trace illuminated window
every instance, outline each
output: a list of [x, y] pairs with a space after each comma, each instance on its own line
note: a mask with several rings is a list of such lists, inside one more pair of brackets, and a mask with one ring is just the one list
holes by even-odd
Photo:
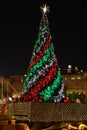
[[75, 80], [76, 78], [75, 77], [71, 77], [71, 80]]
[[67, 78], [64, 79], [67, 80]]
[[78, 76], [77, 78], [78, 80], [82, 78]]

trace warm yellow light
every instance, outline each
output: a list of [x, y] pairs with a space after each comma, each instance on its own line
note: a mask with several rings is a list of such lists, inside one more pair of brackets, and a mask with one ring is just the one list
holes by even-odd
[[75, 80], [75, 77], [71, 77], [71, 80]]
[[78, 80], [82, 78], [78, 76], [77, 78]]
[[80, 70], [80, 72], [83, 72], [83, 70]]

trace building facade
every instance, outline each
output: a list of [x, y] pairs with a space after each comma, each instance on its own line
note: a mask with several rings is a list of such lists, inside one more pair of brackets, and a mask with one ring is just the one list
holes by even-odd
[[[14, 98], [19, 96], [19, 97], [21, 96], [24, 80], [24, 76], [22, 75], [13, 75], [9, 76], [9, 79], [4, 79], [4, 78], [2, 79], [1, 77], [0, 82], [0, 98], [2, 98], [12, 96]], [[66, 93], [69, 94], [67, 93], [77, 92], [81, 93], [82, 92], [87, 95], [87, 72], [83, 72], [85, 73], [70, 74], [72, 73], [68, 74], [62, 74], [62, 79], [63, 77], [65, 87], [66, 89]]]

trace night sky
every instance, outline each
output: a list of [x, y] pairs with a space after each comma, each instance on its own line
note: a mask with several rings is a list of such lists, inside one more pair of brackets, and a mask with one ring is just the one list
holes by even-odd
[[43, 4], [47, 4], [50, 8], [50, 12], [48, 15], [49, 25], [51, 32], [52, 37], [56, 56], [57, 56], [58, 61], [61, 68], [66, 68], [68, 64], [72, 64], [74, 66], [78, 66], [79, 68], [87, 70], [87, 46], [86, 48], [87, 40], [87, 15], [86, 11], [87, 11], [86, 7], [86, 3], [75, 0], [71, 1], [71, 0], [33, 0], [29, 1], [21, 1], [21, 3], [12, 2], [2, 3], [2, 8], [0, 12], [0, 64], [0, 76], [2, 76], [14, 74], [25, 74], [27, 71], [30, 60], [32, 56], [32, 51], [36, 41], [40, 22], [42, 14], [41, 14], [40, 10], [40, 6]]

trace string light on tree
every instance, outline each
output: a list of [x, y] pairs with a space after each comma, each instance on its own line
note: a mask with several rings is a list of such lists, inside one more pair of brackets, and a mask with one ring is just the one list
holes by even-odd
[[41, 101], [46, 102], [52, 101], [53, 102], [60, 102], [64, 100], [61, 100], [65, 98], [64, 93], [64, 88], [63, 81], [60, 70], [58, 62], [56, 56], [54, 52], [54, 48], [52, 39], [49, 27], [49, 21], [48, 23], [47, 13], [49, 12], [49, 8], [46, 4], [40, 7], [40, 8], [42, 12], [42, 18], [40, 24], [39, 30], [38, 32], [38, 36], [33, 50], [33, 54], [28, 68], [28, 72], [26, 77], [25, 78], [22, 94], [23, 94], [23, 101], [27, 102], [31, 101], [32, 102], [37, 102]]

